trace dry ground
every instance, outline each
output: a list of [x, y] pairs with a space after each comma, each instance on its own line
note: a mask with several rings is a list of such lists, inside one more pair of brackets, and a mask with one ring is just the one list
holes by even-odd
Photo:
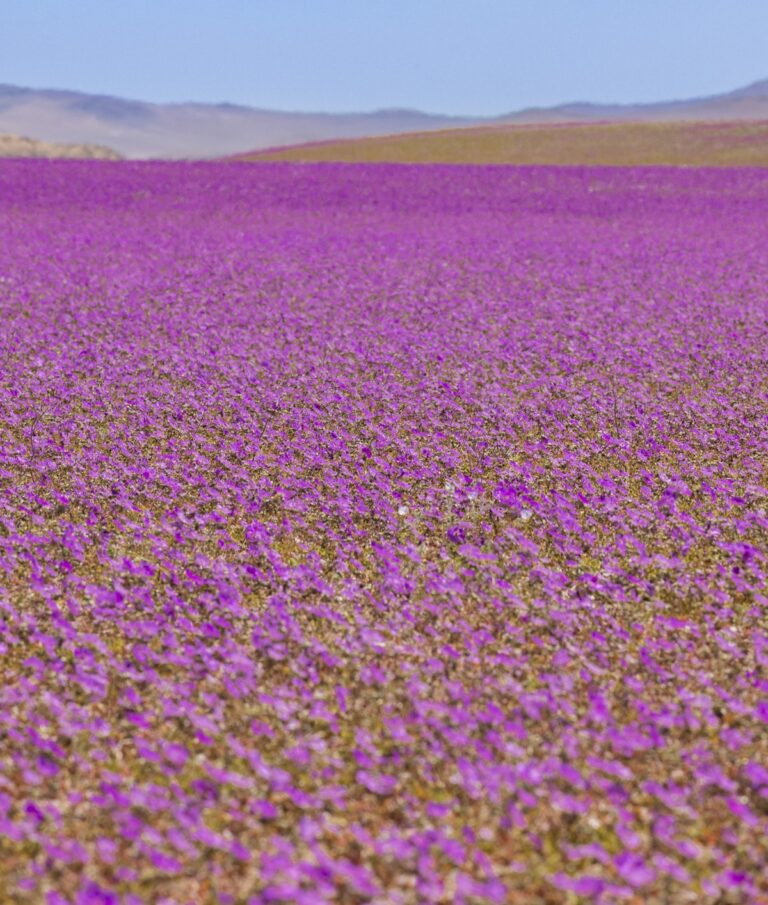
[[282, 160], [307, 161], [437, 163], [591, 165], [628, 166], [651, 165], [699, 166], [768, 166], [768, 121], [745, 122], [642, 122], [532, 125], [453, 129], [444, 131], [409, 133], [391, 136], [310, 144], [241, 155], [239, 160]]

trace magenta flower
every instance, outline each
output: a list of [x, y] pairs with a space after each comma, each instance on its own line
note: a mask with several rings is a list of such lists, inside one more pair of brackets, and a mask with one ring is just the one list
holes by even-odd
[[13, 900], [77, 903], [345, 901], [543, 902], [569, 896], [592, 901], [766, 899], [768, 531], [766, 335], [768, 182], [760, 170], [57, 162], [0, 160], [0, 888]]

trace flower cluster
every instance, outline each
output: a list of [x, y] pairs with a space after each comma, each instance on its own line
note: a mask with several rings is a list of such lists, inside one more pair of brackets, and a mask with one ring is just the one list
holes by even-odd
[[260, 905], [268, 903], [754, 903], [768, 896], [768, 366], [768, 183], [762, 171], [125, 163], [7, 161], [0, 164], [0, 884], [4, 901], [53, 905]]

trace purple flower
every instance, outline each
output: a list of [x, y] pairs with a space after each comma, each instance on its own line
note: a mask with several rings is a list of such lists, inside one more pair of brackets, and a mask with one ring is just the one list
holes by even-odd
[[647, 864], [640, 856], [629, 853], [622, 853], [614, 858], [614, 864], [618, 873], [621, 878], [634, 887], [641, 887], [653, 882], [655, 878], [656, 874], [655, 870]]
[[[503, 901], [521, 885], [534, 900], [563, 894], [603, 902], [659, 889], [672, 900], [719, 896], [723, 889], [759, 896], [768, 776], [764, 759], [768, 603], [765, 357], [768, 187], [762, 170], [270, 164], [0, 160], [0, 663], [0, 839], [11, 854], [10, 897], [43, 898], [60, 876], [76, 902], [115, 902], [114, 886], [139, 890], [156, 875], [169, 902], [191, 896], [189, 871], [205, 856], [211, 888], [259, 902], [345, 899]], [[722, 141], [723, 130], [696, 124], [688, 133], [698, 143]]]
[[397, 781], [394, 777], [371, 772], [368, 770], [359, 770], [356, 774], [357, 782], [369, 791], [381, 796], [391, 795], [397, 787]]

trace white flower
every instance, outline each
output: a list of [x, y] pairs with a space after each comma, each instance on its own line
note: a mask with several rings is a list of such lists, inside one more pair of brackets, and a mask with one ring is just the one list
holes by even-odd
[[398, 515], [402, 516], [407, 515], [409, 511], [409, 507], [405, 505], [403, 505], [398, 508]]
[[532, 517], [533, 513], [530, 509], [525, 508], [520, 511], [520, 518], [526, 521]]

